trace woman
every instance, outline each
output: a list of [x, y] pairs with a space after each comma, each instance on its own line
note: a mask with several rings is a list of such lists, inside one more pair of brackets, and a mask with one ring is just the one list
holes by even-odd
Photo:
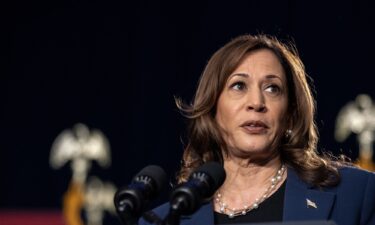
[[[245, 223], [279, 221], [322, 220], [334, 220], [338, 225], [363, 224], [375, 224], [375, 175], [358, 169], [346, 166], [327, 157], [318, 155], [317, 148], [318, 135], [314, 121], [315, 103], [308, 84], [304, 66], [293, 48], [283, 44], [274, 38], [262, 35], [257, 36], [245, 35], [234, 39], [216, 52], [209, 61], [200, 79], [198, 88], [192, 105], [185, 105], [177, 99], [177, 104], [190, 120], [188, 137], [189, 141], [183, 155], [183, 163], [178, 179], [180, 183], [186, 181], [191, 172], [206, 161], [217, 161], [222, 163], [227, 175], [225, 182], [209, 202], [201, 207], [196, 213], [181, 220], [181, 224], [206, 224]], [[168, 212], [168, 204], [153, 210], [163, 218]]]

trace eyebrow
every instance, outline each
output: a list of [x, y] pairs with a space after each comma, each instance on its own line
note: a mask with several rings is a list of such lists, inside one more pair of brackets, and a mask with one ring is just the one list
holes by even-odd
[[229, 79], [230, 78], [235, 77], [235, 76], [246, 77], [246, 78], [250, 76], [249, 75], [245, 73], [238, 73], [230, 75]]
[[282, 81], [281, 77], [277, 75], [271, 74], [267, 75], [266, 74], [266, 79], [280, 79], [278, 80]]
[[[277, 75], [273, 74], [268, 74], [270, 75], [266, 75], [265, 78], [268, 79], [278, 79], [282, 81], [281, 77]], [[251, 75], [244, 73], [235, 73], [237, 74], [233, 74], [229, 77], [232, 78], [236, 76], [238, 76], [247, 78]]]

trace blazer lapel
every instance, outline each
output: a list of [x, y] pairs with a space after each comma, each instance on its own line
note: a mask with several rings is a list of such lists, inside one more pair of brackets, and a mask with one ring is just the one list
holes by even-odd
[[202, 205], [198, 211], [193, 214], [189, 216], [183, 216], [181, 219], [181, 225], [214, 225], [214, 220], [213, 207], [211, 201], [207, 203]]
[[283, 221], [310, 220], [328, 220], [335, 198], [335, 193], [331, 192], [327, 192], [323, 190], [314, 189], [299, 179], [297, 175], [293, 169], [288, 168], [288, 174], [285, 193], [284, 204]]

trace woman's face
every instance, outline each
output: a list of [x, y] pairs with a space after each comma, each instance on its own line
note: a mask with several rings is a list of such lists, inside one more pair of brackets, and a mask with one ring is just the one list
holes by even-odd
[[230, 153], [238, 155], [259, 154], [263, 155], [271, 152], [276, 145], [276, 140], [279, 133], [285, 131], [286, 118], [286, 114], [288, 103], [286, 75], [282, 66], [275, 54], [271, 50], [265, 49], [260, 49], [249, 53], [240, 64], [228, 78], [223, 90], [218, 99], [217, 108], [215, 119], [222, 130], [223, 136], [227, 144]]

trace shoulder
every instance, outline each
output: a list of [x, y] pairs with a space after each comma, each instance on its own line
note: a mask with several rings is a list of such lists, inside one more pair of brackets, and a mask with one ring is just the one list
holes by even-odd
[[375, 173], [360, 169], [360, 168], [346, 166], [339, 169], [340, 178], [340, 182], [336, 188], [338, 194], [346, 198], [349, 198], [353, 200], [370, 201], [375, 205]]
[[344, 167], [339, 169], [340, 178], [341, 180], [338, 186], [336, 191], [337, 202], [345, 206], [352, 207], [345, 212], [353, 211], [355, 207], [360, 210], [362, 224], [375, 224], [375, 173], [364, 170], [354, 167]]
[[348, 166], [345, 166], [338, 169], [341, 181], [339, 185], [351, 184], [351, 185], [355, 184], [360, 185], [358, 184], [365, 185], [375, 185], [375, 173], [360, 169], [360, 168]]

